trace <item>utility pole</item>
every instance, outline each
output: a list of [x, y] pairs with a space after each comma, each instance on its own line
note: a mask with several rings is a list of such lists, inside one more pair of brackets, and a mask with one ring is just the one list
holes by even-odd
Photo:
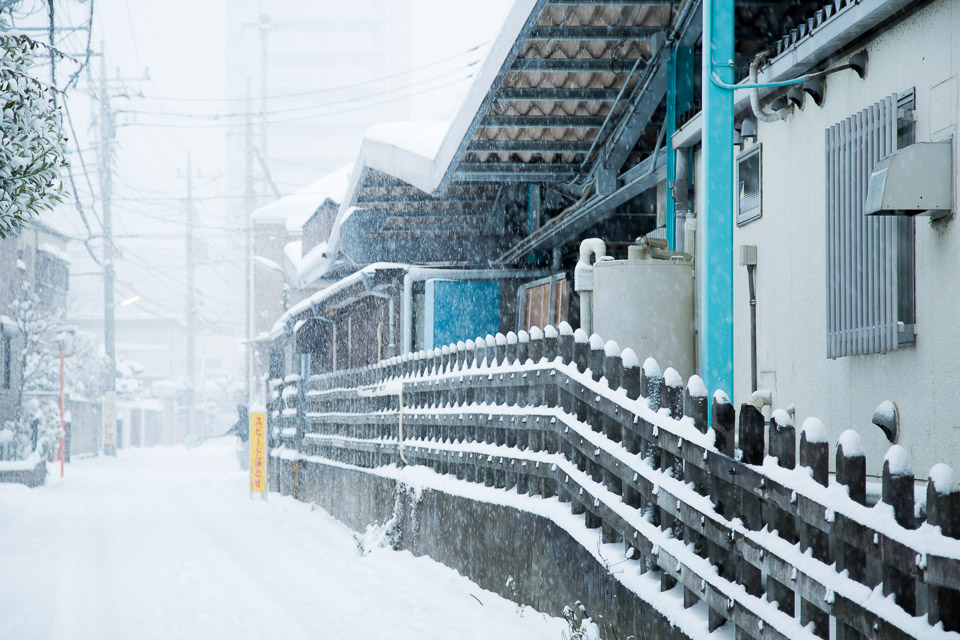
[[195, 262], [194, 257], [194, 208], [192, 188], [192, 166], [191, 157], [188, 150], [187, 161], [187, 187], [186, 210], [187, 217], [186, 232], [186, 255], [187, 271], [186, 282], [187, 294], [186, 305], [187, 387], [187, 401], [186, 436], [195, 434], [194, 416], [195, 406], [194, 381], [195, 347], [194, 341], [195, 329], [195, 314], [194, 277]]
[[260, 78], [261, 82], [260, 93], [260, 151], [263, 163], [266, 164], [268, 153], [268, 117], [267, 113], [268, 99], [268, 58], [269, 36], [270, 31], [276, 27], [268, 14], [260, 12], [258, 26], [260, 42]]
[[250, 79], [247, 77], [246, 90], [246, 110], [244, 134], [245, 138], [245, 190], [244, 205], [246, 217], [245, 276], [245, 293], [247, 298], [246, 311], [246, 388], [248, 400], [252, 402], [254, 388], [252, 382], [252, 378], [254, 374], [254, 347], [252, 343], [254, 318], [253, 309], [254, 301], [252, 264], [253, 246], [253, 233], [251, 215], [256, 205], [256, 201], [253, 185], [253, 157], [252, 124], [250, 110]]
[[[112, 236], [112, 146], [115, 134], [113, 113], [110, 107], [105, 56], [101, 56], [100, 135], [100, 165], [99, 169], [103, 226], [104, 284], [104, 344], [108, 362], [106, 374], [103, 412], [104, 438], [103, 444], [104, 454], [116, 456], [117, 442], [116, 415], [116, 371], [114, 299], [114, 248]], [[105, 50], [101, 42], [101, 51]]]

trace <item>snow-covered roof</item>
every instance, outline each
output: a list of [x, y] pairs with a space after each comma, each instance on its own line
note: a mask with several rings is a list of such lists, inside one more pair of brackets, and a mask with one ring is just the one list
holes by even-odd
[[382, 270], [405, 270], [409, 268], [408, 264], [382, 262], [371, 264], [337, 281], [296, 304], [285, 312], [274, 324], [270, 333], [270, 338], [274, 339], [281, 335], [287, 323], [299, 315], [307, 311], [312, 307], [328, 299], [354, 285], [361, 283], [364, 276], [372, 276]]
[[17, 333], [19, 330], [17, 324], [14, 319], [9, 316], [0, 314], [0, 331], [8, 333]]
[[342, 202], [347, 191], [348, 183], [354, 164], [346, 164], [316, 181], [287, 196], [281, 198], [254, 211], [250, 216], [254, 223], [267, 224], [285, 224], [288, 230], [296, 230], [328, 199], [338, 204]]
[[47, 243], [41, 243], [38, 247], [37, 251], [49, 254], [65, 263], [65, 264], [70, 265], [72, 261], [71, 257], [64, 251], [63, 251], [53, 244]]
[[282, 267], [287, 276], [295, 280], [302, 257], [302, 240], [296, 240], [287, 243], [283, 248], [284, 258], [284, 263]]

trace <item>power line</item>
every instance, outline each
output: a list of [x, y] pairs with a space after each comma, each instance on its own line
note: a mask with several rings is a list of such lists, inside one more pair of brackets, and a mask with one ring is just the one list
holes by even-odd
[[[473, 77], [472, 73], [454, 81], [419, 91], [410, 93], [391, 99], [379, 101], [340, 110], [318, 114], [271, 120], [267, 124], [278, 124], [308, 120], [315, 120], [391, 103], [444, 88]], [[129, 122], [117, 126], [150, 127], [156, 127], [172, 129], [181, 128], [188, 128], [203, 129], [236, 127], [243, 126], [243, 122], [231, 123], [183, 124], [174, 124], [167, 122]]]
[[[489, 43], [489, 41], [485, 41], [454, 55], [396, 73], [347, 84], [307, 91], [268, 96], [269, 100], [308, 96], [334, 92], [371, 84], [400, 77], [456, 59], [470, 53], [477, 51]], [[144, 98], [170, 101], [187, 102], [249, 102], [250, 98], [243, 97], [231, 98], [218, 98], [142, 96]], [[476, 65], [476, 60], [467, 66]]]
[[[151, 111], [130, 109], [117, 112], [139, 115], [160, 115], [179, 118], [217, 120], [229, 118], [242, 118], [249, 115], [258, 117], [265, 114], [277, 114], [308, 111], [321, 108], [352, 103], [368, 99], [405, 91], [412, 87], [423, 85], [465, 71], [479, 62], [473, 61], [466, 65], [440, 74], [401, 86], [353, 97], [301, 106], [265, 110], [237, 111], [225, 113], [212, 113], [206, 114], [175, 111], [165, 111], [157, 110]], [[459, 78], [450, 83], [457, 82], [463, 78]]]

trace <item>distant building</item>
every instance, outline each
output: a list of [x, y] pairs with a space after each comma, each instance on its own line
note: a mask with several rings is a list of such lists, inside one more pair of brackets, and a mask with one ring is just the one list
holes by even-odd
[[68, 238], [53, 228], [38, 220], [32, 220], [26, 227], [0, 241], [0, 427], [6, 421], [14, 419], [22, 379], [21, 358], [23, 339], [19, 332], [11, 305], [25, 294], [35, 293], [40, 303], [52, 313], [64, 314], [66, 309], [66, 298], [69, 285], [69, 268], [70, 260], [65, 250]]

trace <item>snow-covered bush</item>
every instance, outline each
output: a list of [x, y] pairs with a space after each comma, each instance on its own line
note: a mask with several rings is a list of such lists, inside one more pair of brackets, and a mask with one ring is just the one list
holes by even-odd
[[41, 211], [52, 208], [54, 204], [62, 200], [65, 191], [60, 172], [65, 165], [65, 151], [66, 139], [63, 134], [61, 111], [54, 103], [55, 89], [48, 87], [30, 73], [30, 69], [43, 45], [23, 35], [0, 35], [0, 149], [0, 239], [5, 237]]
[[579, 600], [572, 606], [566, 606], [562, 613], [563, 617], [566, 621], [568, 628], [563, 634], [564, 640], [602, 640], [599, 626], [587, 615], [586, 608]]

